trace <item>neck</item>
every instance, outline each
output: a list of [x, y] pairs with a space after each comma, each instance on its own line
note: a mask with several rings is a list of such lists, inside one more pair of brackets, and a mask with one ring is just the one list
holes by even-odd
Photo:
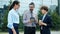
[[33, 13], [33, 10], [30, 10], [31, 13]]
[[49, 13], [47, 12], [45, 13], [43, 14], [45, 14]]
[[16, 10], [15, 6], [13, 9]]

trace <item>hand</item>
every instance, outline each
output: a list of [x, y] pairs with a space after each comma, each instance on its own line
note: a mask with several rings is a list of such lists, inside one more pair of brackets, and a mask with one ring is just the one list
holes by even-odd
[[39, 21], [39, 25], [42, 25], [42, 21], [40, 19]]
[[13, 32], [13, 34], [16, 34], [16, 32]]
[[44, 23], [45, 26], [48, 26], [46, 25], [48, 24]]
[[31, 23], [31, 20], [29, 20], [28, 23]]
[[47, 26], [47, 24], [42, 22], [41, 25]]
[[42, 25], [47, 26], [47, 24], [42, 22], [43, 21], [39, 20], [39, 25]]
[[16, 32], [14, 28], [12, 28], [13, 34], [16, 34]]

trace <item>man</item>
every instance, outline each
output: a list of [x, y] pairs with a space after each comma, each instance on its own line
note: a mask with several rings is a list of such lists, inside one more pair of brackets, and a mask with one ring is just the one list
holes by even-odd
[[35, 32], [36, 28], [35, 30], [36, 25], [38, 18], [37, 20], [37, 15], [33, 12], [35, 7], [34, 3], [32, 1], [29, 5], [29, 10], [26, 10], [24, 13], [23, 17], [24, 29], [24, 34], [35, 34]]
[[41, 7], [41, 11], [43, 15], [43, 17], [42, 15], [40, 19], [39, 19], [40, 31], [41, 29], [40, 33], [43, 34], [51, 34], [50, 31], [50, 27], [52, 27], [52, 21], [51, 16], [48, 15], [48, 7], [47, 6], [43, 6]]

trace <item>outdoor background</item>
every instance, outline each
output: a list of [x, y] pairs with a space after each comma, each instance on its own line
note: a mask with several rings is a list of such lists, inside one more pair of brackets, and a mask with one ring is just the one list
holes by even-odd
[[[52, 16], [53, 27], [51, 29], [52, 34], [60, 34], [60, 0], [18, 0], [20, 2], [20, 8], [19, 8], [19, 11], [18, 11], [20, 16], [20, 24], [19, 24], [19, 31], [22, 32], [21, 34], [23, 34], [24, 29], [23, 29], [24, 28], [23, 22], [22, 21], [23, 14], [26, 9], [29, 9], [29, 3], [34, 2], [35, 3], [35, 10], [37, 11], [35, 13], [38, 14], [38, 17], [40, 17], [41, 16], [41, 13], [39, 9], [42, 5], [44, 5], [49, 7], [49, 12], [48, 12]], [[14, 0], [0, 0], [0, 34], [8, 34], [8, 29], [7, 29], [7, 16], [8, 16], [8, 12], [9, 12], [9, 6], [11, 5]], [[39, 32], [40, 30], [39, 30], [39, 26], [37, 25], [36, 29], [38, 34], [39, 34]], [[38, 18], [39, 19], [39, 18]]]

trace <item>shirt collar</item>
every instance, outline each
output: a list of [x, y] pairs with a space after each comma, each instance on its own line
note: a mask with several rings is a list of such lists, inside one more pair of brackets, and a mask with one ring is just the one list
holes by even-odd
[[[35, 11], [36, 10], [31, 11], [34, 13]], [[29, 13], [32, 13], [30, 11], [29, 9]]]
[[48, 14], [46, 13], [43, 15], [46, 16]]
[[13, 12], [17, 12], [18, 11], [13, 8], [13, 10], [12, 8]]

